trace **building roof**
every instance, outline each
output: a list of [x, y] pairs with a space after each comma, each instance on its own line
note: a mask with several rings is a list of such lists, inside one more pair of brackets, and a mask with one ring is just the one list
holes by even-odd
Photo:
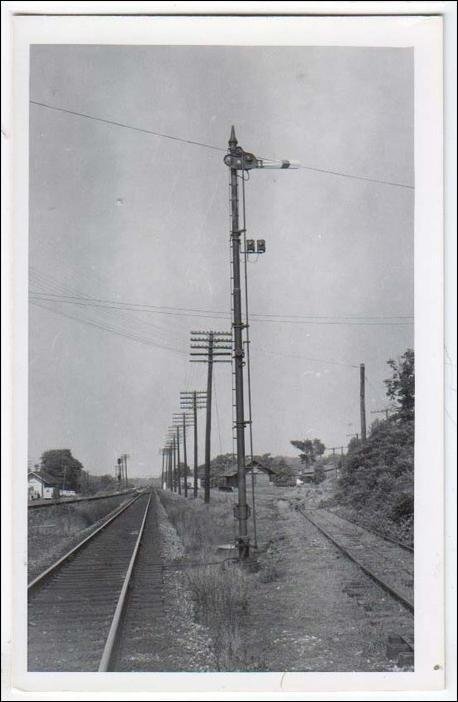
[[[274, 471], [257, 460], [253, 458], [253, 461], [249, 460], [246, 463], [246, 472], [253, 468], [257, 468], [261, 471], [269, 475], [275, 475], [275, 471]], [[225, 477], [231, 477], [236, 476], [238, 471], [236, 466], [233, 468], [229, 468], [224, 471], [221, 475]]]
[[34, 477], [43, 483], [43, 485], [50, 487], [58, 487], [58, 481], [53, 477], [48, 474], [44, 471], [36, 472], [31, 470], [28, 474], [28, 479], [32, 476]]

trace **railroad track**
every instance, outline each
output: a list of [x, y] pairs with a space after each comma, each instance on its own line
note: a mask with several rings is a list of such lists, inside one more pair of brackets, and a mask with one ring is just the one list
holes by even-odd
[[299, 513], [311, 523], [351, 560], [360, 567], [362, 571], [392, 597], [413, 614], [414, 608], [414, 570], [413, 553], [408, 551], [401, 545], [392, 540], [388, 540], [361, 526], [340, 517], [324, 509], [318, 509], [310, 510], [298, 508]]
[[368, 524], [363, 521], [356, 521], [346, 518], [341, 518], [350, 523], [361, 527], [367, 531], [376, 535], [383, 539], [399, 546], [402, 549], [414, 553], [414, 547], [390, 536]]
[[141, 606], [142, 593], [132, 583], [143, 584], [143, 595], [147, 592], [146, 604], [149, 616], [162, 612], [162, 572], [155, 505], [156, 497], [153, 493], [139, 495], [117, 511], [106, 523], [28, 585], [28, 671], [100, 672], [119, 669], [130, 670], [129, 663], [135, 657], [128, 636], [143, 626], [145, 611]]

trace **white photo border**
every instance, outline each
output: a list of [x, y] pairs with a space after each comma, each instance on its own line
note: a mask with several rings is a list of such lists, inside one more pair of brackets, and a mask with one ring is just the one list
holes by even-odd
[[[442, 19], [438, 17], [407, 16], [397, 17], [172, 17], [16, 16], [13, 20], [13, 118], [12, 227], [8, 241], [10, 312], [13, 334], [12, 363], [11, 452], [11, 486], [14, 544], [12, 556], [14, 581], [12, 688], [35, 692], [84, 691], [141, 694], [149, 691], [147, 697], [185, 693], [190, 696], [230, 690], [232, 694], [283, 694], [355, 691], [441, 690], [444, 685], [444, 522], [443, 299], [443, 152]], [[160, 673], [113, 674], [83, 673], [29, 673], [26, 669], [26, 493], [27, 435], [28, 201], [29, 48], [31, 44], [147, 44], [188, 45], [353, 46], [414, 47], [415, 76], [415, 290], [416, 409], [415, 520], [415, 672], [383, 673]]]

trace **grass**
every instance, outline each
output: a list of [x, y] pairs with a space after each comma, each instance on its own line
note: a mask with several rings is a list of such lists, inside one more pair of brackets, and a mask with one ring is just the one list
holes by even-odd
[[194, 555], [198, 553], [206, 555], [210, 552], [214, 552], [216, 545], [233, 543], [235, 537], [232, 507], [233, 501], [232, 496], [224, 493], [211, 493], [211, 504], [205, 504], [202, 499], [186, 499], [172, 493], [161, 492], [161, 500], [167, 512], [168, 517], [181, 537], [186, 553]]
[[[216, 565], [189, 568], [184, 575], [186, 583], [192, 596], [195, 620], [206, 626], [211, 636], [216, 664], [219, 671], [247, 670], [252, 661], [244, 643], [243, 629], [248, 607], [248, 580], [250, 576], [241, 569], [238, 564], [229, 561]], [[212, 493], [210, 505], [205, 504], [201, 499], [187, 500], [174, 494], [161, 492], [160, 496], [169, 518], [182, 540], [185, 550], [185, 554], [201, 562], [215, 561], [223, 558], [215, 554], [216, 545], [234, 543], [234, 521], [232, 509], [232, 495]]]
[[38, 574], [78, 541], [98, 522], [130, 497], [130, 495], [121, 495], [93, 501], [54, 505], [28, 510], [28, 568], [29, 576]]
[[193, 599], [197, 621], [206, 626], [210, 631], [213, 644], [213, 649], [218, 670], [242, 670], [246, 668], [246, 652], [243, 643], [242, 626], [243, 616], [247, 609], [247, 578], [237, 565], [228, 566], [208, 567], [190, 570], [186, 575], [186, 580]]

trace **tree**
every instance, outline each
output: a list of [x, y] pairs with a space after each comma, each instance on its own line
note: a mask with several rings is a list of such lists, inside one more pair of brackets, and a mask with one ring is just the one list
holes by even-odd
[[80, 490], [82, 476], [83, 466], [77, 459], [73, 457], [70, 449], [56, 449], [45, 451], [41, 457], [40, 470], [43, 470], [55, 479], [61, 489], [68, 489], [78, 491]]
[[318, 457], [322, 455], [325, 450], [325, 445], [318, 439], [316, 438], [312, 440], [308, 439], [303, 441], [297, 440], [292, 440], [290, 443], [302, 452], [299, 457], [302, 463], [305, 463], [307, 469], [314, 464]]
[[109, 474], [102, 474], [99, 479], [100, 485], [103, 490], [105, 490], [111, 487], [114, 487], [116, 482], [117, 482], [115, 478]]
[[415, 359], [413, 349], [407, 349], [398, 362], [392, 359], [387, 362], [393, 372], [392, 377], [384, 381], [387, 388], [387, 395], [397, 406], [397, 417], [406, 420], [413, 420], [415, 407]]
[[295, 483], [295, 472], [293, 468], [287, 464], [284, 458], [281, 457], [275, 461], [271, 461], [270, 467], [274, 470], [274, 483], [277, 485], [290, 485]]

